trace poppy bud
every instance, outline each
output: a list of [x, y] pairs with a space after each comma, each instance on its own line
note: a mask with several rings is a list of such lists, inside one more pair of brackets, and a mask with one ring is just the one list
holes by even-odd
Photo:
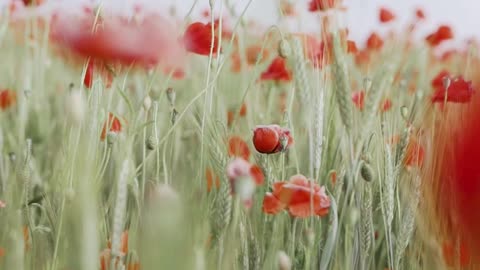
[[408, 120], [409, 113], [409, 109], [405, 106], [402, 106], [401, 109], [401, 114], [402, 118], [406, 121]]
[[154, 136], [150, 136], [147, 140], [146, 145], [149, 150], [154, 150], [158, 145], [158, 141], [156, 137]]
[[253, 143], [256, 150], [261, 153], [271, 153], [276, 149], [280, 142], [278, 133], [272, 128], [268, 126], [262, 126], [258, 127], [254, 130]]
[[174, 89], [170, 87], [166, 90], [167, 95], [167, 99], [168, 99], [170, 105], [173, 106], [174, 106], [176, 98], [176, 93]]
[[143, 104], [143, 108], [145, 111], [149, 111], [149, 110], [151, 107], [152, 103], [152, 99], [148, 96], [147, 95], [144, 99]]
[[267, 126], [257, 126], [254, 131], [253, 143], [257, 151], [261, 153], [268, 154], [279, 153], [277, 152], [286, 151], [293, 143], [293, 139], [289, 130], [281, 127], [277, 125], [269, 125]]
[[291, 55], [292, 51], [290, 45], [287, 40], [283, 39], [279, 42], [278, 52], [281, 57], [286, 59], [287, 58]]
[[364, 162], [363, 162], [361, 167], [360, 169], [360, 173], [362, 177], [365, 181], [370, 182], [374, 179], [374, 172], [372, 168], [368, 163]]
[[447, 76], [445, 76], [444, 78], [443, 76], [442, 83], [444, 88], [447, 89], [449, 88], [451, 83], [451, 79]]
[[114, 144], [116, 142], [117, 138], [117, 134], [118, 133], [114, 132], [111, 131], [107, 133], [107, 144], [110, 146]]

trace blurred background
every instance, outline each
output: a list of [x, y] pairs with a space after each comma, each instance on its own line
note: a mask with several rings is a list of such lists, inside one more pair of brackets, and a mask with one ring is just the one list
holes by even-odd
[[[426, 20], [417, 31], [419, 36], [431, 32], [438, 24], [447, 24], [451, 26], [456, 36], [453, 42], [460, 43], [471, 37], [480, 38], [480, 17], [478, 12], [480, 8], [480, 0], [347, 0], [342, 0], [346, 9], [342, 16], [343, 22], [350, 30], [350, 38], [358, 42], [362, 43], [373, 30], [382, 33], [395, 29], [401, 32], [414, 17], [415, 9], [422, 8], [426, 15]], [[129, 13], [134, 5], [142, 5], [149, 8], [158, 9], [166, 13], [171, 12], [173, 6], [177, 15], [182, 19], [195, 4], [191, 14], [193, 21], [202, 18], [202, 12], [208, 9], [210, 0], [85, 0], [42, 0], [53, 6], [57, 4], [74, 6], [82, 3], [101, 2], [105, 5]], [[233, 6], [238, 15], [248, 6], [245, 15], [247, 19], [255, 21], [258, 26], [265, 27], [275, 24], [279, 24], [278, 0], [228, 0]], [[287, 27], [292, 31], [312, 31], [317, 29], [319, 24], [319, 13], [308, 13], [308, 0], [287, 0], [295, 4], [298, 15], [296, 18], [283, 20], [281, 24]], [[380, 7], [385, 7], [396, 13], [397, 19], [393, 24], [379, 25], [378, 20], [378, 11]], [[226, 0], [216, 0], [215, 7], [215, 15], [220, 14], [221, 10], [226, 11]], [[13, 0], [0, 0], [0, 7], [5, 4]]]
[[[351, 37], [361, 43], [371, 31], [374, 30], [381, 32], [391, 28], [392, 26], [380, 26], [378, 23], [378, 9], [382, 6], [389, 8], [397, 15], [398, 20], [393, 27], [399, 29], [404, 26], [414, 17], [415, 8], [421, 8], [425, 11], [426, 17], [426, 21], [421, 29], [419, 29], [420, 33], [425, 33], [430, 32], [439, 24], [450, 24], [458, 38], [457, 41], [462, 41], [472, 36], [480, 37], [480, 17], [478, 12], [480, 9], [480, 1], [476, 0], [457, 0], [453, 1], [449, 0], [344, 0], [344, 5], [348, 8], [344, 14], [344, 19], [346, 24], [349, 28]], [[262, 25], [266, 26], [278, 23], [278, 11], [276, 6], [279, 0], [252, 0], [250, 6], [246, 12], [246, 16], [257, 21]], [[291, 2], [296, 3], [296, 9], [299, 14], [300, 22], [291, 23], [293, 28], [300, 28], [304, 30], [314, 30], [317, 24], [318, 18], [312, 14], [308, 14], [307, 8], [309, 0], [291, 0]], [[160, 3], [165, 8], [175, 6], [179, 15], [186, 14], [195, 1], [193, 0], [144, 0], [145, 2]], [[231, 0], [234, 4], [238, 13], [249, 3], [249, 0]], [[208, 0], [199, 0], [194, 13], [199, 15], [200, 11], [208, 8]], [[220, 10], [221, 0], [217, 0], [216, 9]]]

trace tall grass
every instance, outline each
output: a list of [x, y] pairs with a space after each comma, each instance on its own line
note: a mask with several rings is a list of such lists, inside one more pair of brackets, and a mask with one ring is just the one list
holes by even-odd
[[[86, 66], [74, 66], [56, 54], [48, 40], [48, 29], [40, 28], [35, 20], [26, 20], [19, 39], [19, 29], [9, 26], [9, 15], [0, 16], [0, 81], [1, 87], [14, 90], [17, 96], [17, 104], [0, 112], [0, 200], [7, 205], [0, 209], [0, 269], [16, 270], [31, 269], [41, 270], [84, 269], [134, 270], [138, 263], [142, 269], [381, 269], [443, 269], [443, 261], [430, 259], [440, 257], [439, 249], [422, 249], [426, 242], [438, 244], [419, 228], [424, 220], [419, 215], [422, 177], [419, 168], [404, 166], [408, 142], [419, 133], [411, 128], [422, 121], [429, 100], [409, 94], [404, 85], [413, 84], [427, 89], [433, 72], [427, 66], [428, 58], [418, 56], [428, 48], [421, 43], [403, 53], [397, 53], [408, 40], [402, 36], [388, 41], [382, 50], [372, 52], [369, 65], [357, 66], [353, 55], [346, 53], [335, 30], [332, 63], [323, 63], [323, 69], [314, 69], [304, 54], [304, 41], [274, 28], [263, 36], [254, 36], [240, 14], [231, 39], [222, 41], [222, 53], [211, 51], [209, 57], [190, 55], [185, 79], [176, 79], [156, 68], [148, 72], [130, 67], [117, 73], [109, 90], [100, 76], [95, 76], [92, 88], [87, 90], [82, 83]], [[272, 190], [272, 184], [300, 173], [306, 175], [315, 183], [326, 187], [331, 204], [327, 217], [296, 218], [284, 211], [274, 216], [262, 212], [263, 195]], [[267, 180], [254, 191], [252, 208], [246, 208], [232, 192], [225, 170], [231, 159], [227, 141], [233, 134], [246, 140], [252, 153], [251, 162], [260, 165]], [[277, 124], [290, 128], [296, 144], [285, 152], [269, 155], [257, 153], [251, 142], [253, 127], [262, 124]], [[269, 58], [247, 68], [245, 56], [241, 58], [243, 69], [238, 73], [231, 72], [231, 56], [236, 39], [241, 48], [260, 43], [262, 50], [269, 51]], [[295, 81], [286, 83], [257, 80], [277, 53], [278, 44], [281, 55], [286, 59]], [[105, 140], [99, 139], [110, 112], [121, 120], [122, 131], [108, 132]], [[350, 95], [363, 86], [366, 93], [364, 110], [355, 107]], [[392, 99], [393, 107], [387, 112], [380, 111], [380, 105], [385, 97]], [[206, 170], [212, 170], [213, 185], [208, 189]], [[227, 126], [227, 110], [234, 110], [234, 121]], [[244, 117], [239, 114], [243, 102], [248, 110]], [[284, 112], [279, 108], [284, 96], [286, 105]], [[393, 136], [399, 136], [399, 143], [390, 143]], [[211, 1], [212, 10], [221, 4]], [[393, 80], [401, 72], [401, 81]]]

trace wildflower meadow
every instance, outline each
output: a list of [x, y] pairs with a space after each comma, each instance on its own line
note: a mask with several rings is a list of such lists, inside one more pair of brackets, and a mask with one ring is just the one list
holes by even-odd
[[[394, 28], [398, 18], [396, 11], [386, 6], [378, 7], [376, 20], [383, 31], [372, 30], [365, 40], [353, 40], [343, 21], [347, 7], [341, 0], [276, 0], [277, 9], [264, 12], [279, 14], [279, 24], [263, 27], [244, 16], [252, 0], [239, 10], [231, 0], [209, 0], [207, 9], [198, 8], [197, 0], [186, 15], [133, 2], [126, 12], [115, 10], [105, 1], [85, 1], [69, 6], [66, 1], [30, 0], [5, 0], [0, 7], [0, 270], [234, 270], [289, 269], [352, 270], [480, 269], [480, 98], [476, 92], [480, 85], [480, 44], [475, 39], [459, 40], [452, 26], [440, 23], [426, 35], [418, 33], [428, 18], [428, 10], [412, 9], [406, 26]], [[292, 31], [281, 22], [296, 20], [301, 9], [318, 24], [318, 31]]]

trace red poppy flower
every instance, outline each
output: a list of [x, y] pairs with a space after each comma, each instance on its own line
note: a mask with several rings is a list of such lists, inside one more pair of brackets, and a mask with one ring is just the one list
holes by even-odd
[[110, 126], [109, 131], [114, 133], [118, 133], [122, 131], [122, 125], [120, 119], [112, 114], [113, 113], [109, 113], [108, 121], [104, 124], [101, 135], [101, 139], [102, 141], [105, 140], [107, 133], [107, 124]]
[[[280, 152], [280, 151], [288, 149], [293, 143], [293, 138], [289, 130], [281, 127], [277, 125], [265, 125], [255, 127], [253, 138], [253, 143], [256, 150], [261, 153], [267, 154], [271, 154]], [[286, 142], [286, 146], [281, 144]]]
[[67, 12], [56, 16], [51, 24], [52, 30], [51, 38], [58, 44], [62, 45], [73, 52], [83, 57], [88, 57], [107, 62], [117, 62], [128, 65], [135, 64], [146, 66], [161, 64], [167, 66], [179, 67], [183, 62], [185, 52], [179, 45], [174, 29], [168, 22], [158, 15], [152, 15], [146, 16], [142, 21], [134, 20], [126, 20], [120, 17], [116, 17], [102, 16], [101, 23], [95, 25], [95, 18], [94, 14], [84, 14], [81, 16], [70, 14]]
[[228, 148], [229, 154], [230, 156], [241, 157], [246, 160], [249, 160], [250, 155], [250, 151], [246, 142], [241, 138], [237, 136], [231, 136], [228, 142]]
[[378, 34], [374, 32], [369, 37], [367, 41], [367, 48], [371, 50], [377, 50], [383, 47], [383, 43], [384, 43], [382, 39]]
[[309, 4], [309, 10], [310, 12], [321, 11], [325, 11], [329, 9], [335, 8], [340, 2], [339, 0], [311, 0], [311, 2]]
[[443, 85], [441, 87], [437, 87], [433, 96], [432, 97], [432, 102], [437, 102], [441, 103], [446, 101], [456, 103], [466, 103], [470, 101], [474, 92], [473, 87], [471, 81], [465, 81], [462, 76], [460, 76], [454, 79], [450, 79], [450, 84], [447, 90]]
[[358, 51], [355, 41], [349, 40], [347, 40], [347, 52], [349, 53], [356, 54]]
[[450, 73], [446, 70], [442, 70], [433, 78], [431, 83], [432, 87], [436, 89], [439, 88], [443, 87], [444, 79], [445, 78], [450, 78]]
[[424, 9], [418, 8], [417, 8], [415, 12], [416, 18], [420, 20], [426, 19], [425, 18], [425, 14], [423, 10]]
[[16, 92], [13, 91], [8, 89], [3, 89], [5, 90], [0, 90], [0, 108], [1, 110], [5, 110], [10, 107], [14, 104], [16, 103]]
[[393, 21], [395, 18], [395, 16], [393, 12], [386, 8], [381, 8], [379, 12], [379, 19], [381, 23], [387, 23]]
[[363, 110], [364, 109], [365, 101], [365, 91], [361, 90], [360, 91], [356, 91], [352, 93], [352, 100], [354, 104], [359, 110]]
[[386, 112], [390, 110], [392, 106], [392, 101], [389, 99], [385, 99], [382, 104], [381, 106], [381, 110], [382, 112]]
[[285, 59], [284, 59], [280, 57], [276, 57], [271, 63], [267, 69], [267, 70], [262, 73], [260, 79], [263, 80], [285, 81], [290, 81], [292, 80], [292, 76], [291, 72], [287, 69]]
[[321, 216], [325, 216], [328, 212], [330, 205], [330, 198], [326, 195], [324, 186], [322, 187], [308, 179], [302, 175], [293, 175], [288, 182], [277, 182], [273, 184], [273, 189], [272, 193], [267, 193], [264, 198], [263, 207], [263, 212], [270, 214], [276, 214], [287, 208], [291, 216], [305, 218], [314, 215]]
[[436, 31], [430, 34], [426, 37], [426, 41], [429, 45], [433, 46], [437, 46], [438, 45], [444, 41], [452, 39], [454, 38], [453, 32], [449, 26], [445, 25], [441, 25]]
[[190, 52], [195, 53], [201, 55], [209, 55], [213, 47], [212, 53], [216, 54], [218, 50], [219, 41], [217, 36], [213, 39], [213, 46], [212, 44], [212, 35], [214, 35], [215, 31], [212, 33], [212, 27], [210, 23], [206, 24], [200, 22], [196, 22], [189, 25], [185, 31], [183, 40], [186, 48]]
[[265, 177], [263, 171], [260, 166], [256, 165], [252, 165], [250, 169], [250, 173], [253, 178], [255, 181], [257, 185], [261, 185], [264, 183]]

